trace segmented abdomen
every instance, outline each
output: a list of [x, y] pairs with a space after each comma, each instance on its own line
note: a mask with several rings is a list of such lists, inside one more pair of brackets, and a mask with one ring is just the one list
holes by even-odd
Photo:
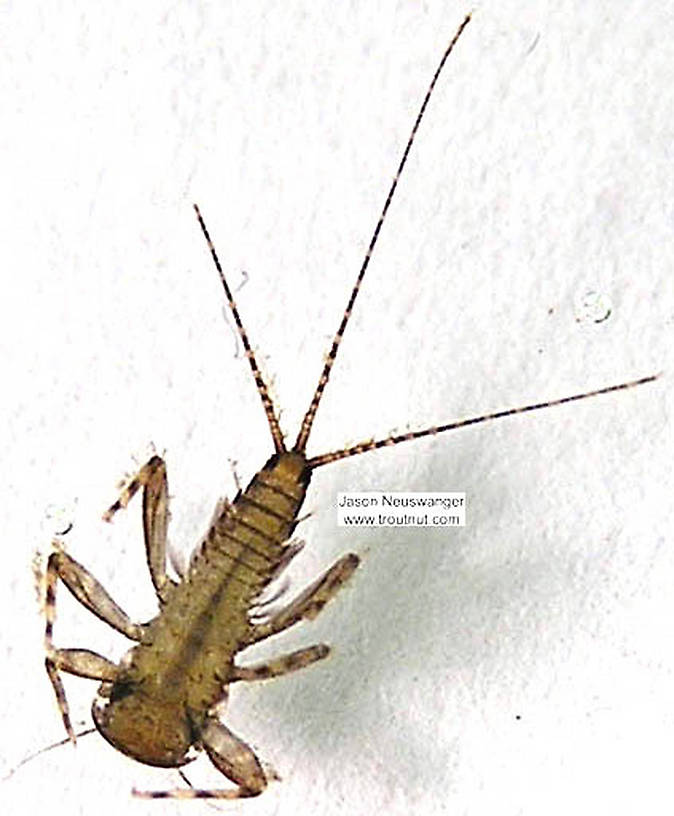
[[[154, 676], [158, 692], [181, 698], [192, 712], [204, 712], [220, 698], [236, 653], [245, 643], [251, 628], [249, 612], [254, 600], [274, 576], [283, 560], [288, 541], [296, 524], [297, 514], [305, 497], [309, 474], [304, 456], [292, 453], [286, 453], [272, 458], [231, 505], [227, 505], [215, 521], [202, 544], [193, 556], [187, 574], [171, 595], [161, 614], [150, 624], [146, 644], [138, 647], [133, 662], [141, 676]], [[143, 664], [152, 659], [153, 666]]]

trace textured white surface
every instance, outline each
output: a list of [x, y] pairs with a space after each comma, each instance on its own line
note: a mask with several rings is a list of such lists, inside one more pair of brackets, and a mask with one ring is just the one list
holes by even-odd
[[[674, 748], [674, 563], [671, 544], [672, 270], [672, 104], [674, 19], [665, 5], [642, 2], [512, 2], [482, 2], [440, 81], [371, 267], [309, 446], [316, 453], [375, 435], [581, 391], [664, 370], [656, 385], [373, 454], [317, 472], [306, 508], [314, 513], [301, 531], [309, 543], [295, 570], [298, 585], [350, 548], [366, 557], [353, 586], [320, 619], [259, 651], [275, 653], [325, 639], [336, 647], [332, 659], [306, 673], [234, 693], [228, 720], [284, 778], [257, 800], [221, 808], [236, 813], [463, 814], [672, 813], [671, 758]], [[66, 507], [75, 525], [66, 543], [134, 617], [146, 620], [155, 611], [143, 560], [138, 505], [106, 527], [99, 516], [115, 495], [115, 483], [153, 443], [166, 456], [173, 499], [171, 541], [183, 549], [197, 542], [219, 495], [234, 493], [229, 457], [245, 482], [269, 455], [264, 419], [223, 311], [221, 292], [190, 207], [198, 200], [235, 286], [246, 322], [283, 410], [283, 427], [295, 433], [419, 103], [441, 52], [468, 8], [464, 3], [115, 3], [107, 8], [74, 1], [64, 4], [4, 4], [2, 55], [2, 343], [4, 508], [2, 758], [5, 769], [62, 734], [42, 662], [41, 625], [32, 591], [31, 557], [50, 542], [50, 508]], [[3, 785], [3, 811], [10, 813], [207, 813], [206, 804], [130, 801], [129, 788], [178, 785], [175, 773], [147, 769], [115, 753], [97, 735], [39, 757]], [[338, 489], [466, 490], [469, 524], [461, 531], [350, 531], [337, 529], [333, 506]], [[56, 641], [120, 657], [125, 644], [62, 593]], [[76, 723], [86, 722], [95, 683], [66, 679]], [[219, 784], [204, 758], [191, 774], [196, 784]], [[612, 310], [600, 324], [583, 304], [596, 296]]]

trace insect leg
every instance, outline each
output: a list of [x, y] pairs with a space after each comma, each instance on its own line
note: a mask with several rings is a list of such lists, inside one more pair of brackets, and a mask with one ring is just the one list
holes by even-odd
[[104, 621], [131, 639], [139, 640], [142, 634], [142, 627], [131, 622], [128, 617], [112, 599], [100, 583], [81, 565], [60, 549], [50, 554], [45, 577], [45, 648], [46, 652], [45, 667], [52, 684], [64, 725], [70, 739], [75, 742], [75, 735], [71, 724], [65, 691], [58, 672], [62, 671], [108, 681], [116, 670], [114, 665], [101, 656], [86, 650], [56, 650], [53, 644], [53, 628], [56, 606], [56, 584], [60, 577], [78, 601]]
[[224, 725], [215, 716], [208, 716], [201, 734], [201, 743], [214, 765], [220, 772], [237, 785], [237, 788], [217, 790], [191, 789], [176, 789], [164, 791], [143, 791], [133, 790], [133, 795], [140, 798], [149, 799], [169, 798], [178, 799], [234, 799], [257, 796], [267, 787], [267, 779], [260, 763], [252, 749]]
[[328, 602], [332, 599], [351, 576], [356, 569], [360, 561], [356, 554], [347, 554], [338, 561], [315, 582], [302, 592], [284, 609], [279, 612], [267, 622], [253, 626], [251, 632], [242, 648], [285, 630], [299, 621], [314, 619]]
[[54, 691], [59, 709], [69, 740], [76, 745], [76, 737], [71, 723], [66, 695], [59, 672], [63, 671], [92, 679], [107, 681], [114, 680], [117, 673], [116, 665], [102, 656], [90, 651], [73, 649], [63, 650], [52, 649], [45, 659], [45, 667]]
[[243, 667], [235, 666], [227, 682], [263, 680], [282, 676], [303, 668], [328, 656], [331, 648], [325, 644], [317, 644], [270, 660], [257, 663], [251, 666]]
[[55, 609], [55, 585], [59, 577], [77, 600], [103, 621], [132, 640], [140, 641], [143, 633], [142, 625], [132, 622], [126, 613], [118, 606], [98, 580], [82, 565], [62, 550], [55, 550], [49, 557], [46, 576], [47, 594], [47, 613], [48, 625], [52, 623]]
[[166, 575], [166, 560], [168, 509], [168, 490], [165, 462], [158, 456], [154, 455], [127, 484], [123, 489], [118, 500], [112, 504], [102, 517], [109, 522], [117, 511], [126, 507], [139, 489], [143, 486], [143, 524], [147, 563], [157, 596], [161, 604], [166, 602], [168, 592], [175, 583]]
[[62, 671], [82, 677], [109, 682], [113, 682], [117, 677], [119, 669], [117, 665], [103, 656], [87, 649], [53, 649], [50, 659], [56, 671]]

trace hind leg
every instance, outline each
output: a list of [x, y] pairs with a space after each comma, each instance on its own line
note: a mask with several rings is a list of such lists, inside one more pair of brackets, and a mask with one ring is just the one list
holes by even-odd
[[171, 588], [175, 583], [167, 576], [166, 569], [167, 531], [168, 519], [168, 488], [165, 462], [155, 454], [123, 488], [118, 499], [110, 506], [103, 516], [104, 520], [110, 521], [116, 512], [126, 507], [139, 489], [143, 487], [143, 527], [147, 562], [153, 584], [160, 603], [165, 603]]
[[302, 620], [310, 620], [316, 617], [327, 603], [335, 596], [353, 574], [360, 563], [359, 557], [351, 553], [341, 558], [311, 585], [293, 599], [287, 607], [276, 614], [266, 623], [254, 625], [245, 643], [247, 646], [285, 630]]

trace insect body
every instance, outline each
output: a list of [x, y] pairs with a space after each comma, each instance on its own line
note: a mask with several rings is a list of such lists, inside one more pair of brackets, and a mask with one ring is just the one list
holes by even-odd
[[[420, 123], [441, 70], [469, 20], [467, 16], [446, 49], [425, 96], [305, 417], [294, 445], [287, 449], [273, 404], [204, 221], [195, 204], [196, 215], [211, 252], [252, 371], [273, 439], [274, 453], [244, 491], [223, 507], [179, 583], [166, 574], [166, 539], [168, 516], [168, 494], [165, 462], [154, 455], [127, 486], [105, 515], [108, 520], [142, 488], [144, 533], [147, 562], [161, 612], [147, 624], [134, 624], [89, 572], [58, 547], [49, 557], [46, 575], [46, 666], [69, 737], [75, 740], [60, 675], [62, 671], [102, 681], [92, 712], [96, 728], [114, 747], [143, 763], [176, 768], [191, 760], [187, 752], [193, 747], [205, 750], [216, 768], [236, 785], [222, 790], [182, 790], [135, 793], [145, 797], [228, 798], [255, 796], [264, 790], [268, 779], [252, 749], [219, 720], [229, 684], [281, 676], [327, 657], [330, 648], [320, 643], [254, 666], [240, 666], [237, 655], [249, 646], [316, 615], [354, 573], [360, 559], [348, 553], [283, 609], [262, 622], [251, 615], [262, 591], [300, 549], [290, 541], [314, 469], [328, 463], [383, 447], [466, 426], [627, 388], [653, 380], [652, 376], [586, 393], [489, 414], [364, 443], [310, 458], [305, 453], [312, 425], [371, 256]], [[136, 643], [118, 665], [89, 650], [56, 648], [53, 643], [56, 585], [59, 577], [82, 604]]]

